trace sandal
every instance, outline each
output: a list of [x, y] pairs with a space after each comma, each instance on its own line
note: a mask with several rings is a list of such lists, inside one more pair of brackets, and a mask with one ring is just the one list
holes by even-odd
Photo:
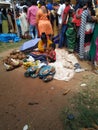
[[73, 66], [75, 67], [74, 70], [79, 69], [81, 69], [81, 67], [79, 63], [77, 63]]
[[45, 82], [48, 82], [52, 80], [53, 80], [53, 76], [51, 75], [49, 75], [43, 78], [44, 83]]
[[29, 67], [25, 73], [24, 74], [25, 77], [29, 77], [35, 73], [36, 72], [36, 68], [32, 67]]
[[52, 75], [56, 74], [54, 73], [56, 72], [54, 67], [52, 67], [49, 74]]
[[39, 78], [43, 79], [45, 77], [49, 75], [54, 75], [55, 73], [55, 68], [51, 66], [47, 65], [45, 66], [43, 66], [40, 71], [39, 74]]
[[38, 77], [38, 74], [31, 74], [30, 77], [34, 78]]
[[32, 78], [35, 78], [39, 76], [39, 73], [41, 68], [37, 68], [36, 72], [35, 73], [30, 75]]
[[27, 70], [24, 74], [25, 77], [30, 77], [30, 74]]

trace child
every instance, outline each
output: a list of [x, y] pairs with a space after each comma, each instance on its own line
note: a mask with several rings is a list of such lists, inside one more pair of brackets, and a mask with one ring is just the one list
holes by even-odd
[[49, 45], [49, 49], [47, 51], [47, 56], [48, 62], [51, 62], [49, 63], [54, 62], [56, 61], [56, 55], [55, 48], [55, 44], [53, 43]]
[[22, 32], [21, 28], [21, 24], [20, 17], [21, 16], [19, 12], [19, 10], [17, 10], [16, 13], [16, 22], [18, 30], [18, 36], [21, 37]]

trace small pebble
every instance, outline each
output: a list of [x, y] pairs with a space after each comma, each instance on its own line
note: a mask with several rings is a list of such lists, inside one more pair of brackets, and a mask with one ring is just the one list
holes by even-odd
[[79, 86], [83, 87], [86, 87], [88, 85], [84, 83]]
[[23, 128], [23, 130], [28, 130], [28, 125], [25, 125]]
[[51, 87], [51, 90], [54, 90], [54, 87]]

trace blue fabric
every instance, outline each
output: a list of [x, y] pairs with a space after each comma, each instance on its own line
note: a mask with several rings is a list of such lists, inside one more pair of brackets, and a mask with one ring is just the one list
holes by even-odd
[[30, 25], [29, 28], [30, 35], [32, 38], [33, 39], [38, 37], [38, 33], [37, 29], [35, 25]]
[[63, 24], [61, 30], [59, 43], [59, 48], [61, 48], [68, 43], [65, 44], [65, 43], [67, 40], [65, 42], [65, 38], [66, 36], [65, 35], [67, 27], [67, 25], [65, 24]]
[[58, 44], [59, 42], [59, 35], [55, 35], [57, 36], [54, 36], [52, 40], [53, 40], [53, 43]]
[[18, 19], [16, 19], [16, 23], [19, 27], [20, 23], [20, 20]]
[[40, 40], [40, 38], [37, 38], [30, 40], [24, 43], [20, 48], [21, 51], [24, 51], [28, 49], [35, 48], [36, 48], [38, 43]]
[[47, 4], [47, 9], [49, 10], [53, 10], [53, 5], [50, 3]]
[[47, 60], [46, 55], [40, 54], [42, 55], [38, 55], [31, 53], [30, 56], [31, 56], [36, 60], [40, 60], [42, 62], [47, 62]]
[[78, 4], [80, 3], [76, 4], [74, 8], [75, 10], [76, 11], [79, 7], [80, 9], [80, 4]]
[[[52, 66], [46, 65], [42, 67], [39, 73], [39, 78], [43, 79], [45, 77], [49, 75], [51, 70]], [[45, 75], [43, 72], [45, 72], [46, 71]]]
[[12, 33], [8, 34], [0, 34], [0, 41], [3, 42], [7, 43], [8, 42], [11, 40], [14, 42], [17, 42], [21, 40], [16, 34], [10, 34]]

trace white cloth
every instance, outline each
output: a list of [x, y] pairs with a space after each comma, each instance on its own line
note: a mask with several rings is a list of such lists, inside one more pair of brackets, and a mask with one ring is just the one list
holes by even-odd
[[67, 50], [66, 52], [65, 49], [57, 49], [55, 50], [56, 52], [56, 62], [52, 63], [51, 63], [48, 65], [54, 66], [56, 70], [56, 74], [54, 75], [54, 79], [61, 80], [70, 81], [68, 80], [72, 79], [75, 73], [74, 68], [74, 66], [77, 62], [78, 64], [78, 61], [76, 57], [75, 58], [74, 54], [68, 54]]
[[86, 30], [85, 28], [86, 32], [89, 32], [91, 30], [93, 34], [94, 26], [95, 28], [95, 23], [93, 23], [87, 22], [86, 25]]

